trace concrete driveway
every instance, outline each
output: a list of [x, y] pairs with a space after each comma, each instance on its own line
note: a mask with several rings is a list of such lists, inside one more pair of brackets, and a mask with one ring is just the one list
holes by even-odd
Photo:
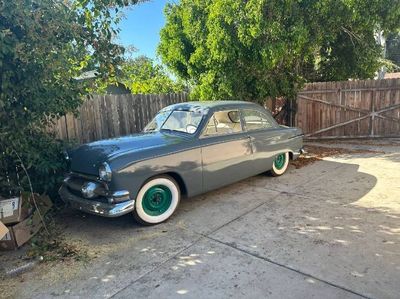
[[278, 178], [261, 175], [204, 195], [184, 200], [175, 216], [169, 222], [153, 227], [139, 227], [129, 215], [116, 219], [106, 219], [71, 211], [66, 212], [61, 220], [71, 241], [86, 249], [93, 258], [86, 262], [75, 262], [43, 264], [16, 280], [10, 280], [6, 285], [14, 287], [9, 296], [20, 298], [49, 298], [53, 297], [88, 298], [270, 298], [399, 298], [400, 290], [400, 140], [391, 140], [334, 144], [325, 142], [322, 146], [366, 149], [386, 152], [373, 152], [342, 155], [328, 158], [299, 169], [292, 166], [287, 174]]

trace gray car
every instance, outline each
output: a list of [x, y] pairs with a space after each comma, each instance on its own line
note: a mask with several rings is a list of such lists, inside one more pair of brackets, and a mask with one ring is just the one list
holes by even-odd
[[156, 224], [167, 220], [176, 210], [181, 197], [191, 197], [267, 171], [274, 176], [282, 175], [286, 171], [290, 159], [296, 159], [302, 151], [303, 135], [301, 130], [278, 125], [269, 111], [254, 103], [237, 101], [216, 101], [214, 102], [191, 102], [172, 105], [162, 109], [141, 133], [129, 136], [99, 141], [83, 145], [69, 153], [71, 171], [66, 178], [60, 190], [61, 197], [73, 207], [86, 212], [108, 217], [115, 217], [132, 212], [137, 221], [143, 224]]

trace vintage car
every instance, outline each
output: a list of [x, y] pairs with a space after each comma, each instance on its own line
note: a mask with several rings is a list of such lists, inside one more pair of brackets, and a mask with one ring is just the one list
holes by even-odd
[[181, 198], [197, 195], [267, 171], [274, 176], [282, 175], [286, 170], [290, 159], [295, 159], [302, 153], [303, 135], [300, 129], [278, 125], [269, 111], [254, 103], [238, 101], [216, 101], [212, 102], [190, 102], [171, 105], [161, 110], [141, 133], [129, 136], [99, 141], [83, 145], [68, 153], [71, 170], [59, 191], [62, 198], [73, 207], [86, 212], [108, 217], [114, 217], [130, 213], [142, 224], [158, 224], [168, 219], [176, 210]]

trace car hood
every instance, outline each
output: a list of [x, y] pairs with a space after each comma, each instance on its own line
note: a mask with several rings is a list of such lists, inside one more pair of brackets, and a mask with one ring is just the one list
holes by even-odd
[[122, 137], [98, 141], [82, 145], [75, 149], [69, 152], [69, 155], [71, 163], [71, 171], [91, 175], [97, 175], [99, 166], [105, 162], [111, 163], [115, 159], [125, 154], [132, 154], [160, 147], [166, 147], [170, 145], [175, 145], [188, 139], [186, 137], [176, 134], [160, 132], [152, 132], [150, 133], [143, 133]]

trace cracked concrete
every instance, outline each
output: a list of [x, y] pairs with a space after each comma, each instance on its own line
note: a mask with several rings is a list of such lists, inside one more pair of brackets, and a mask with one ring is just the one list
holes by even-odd
[[72, 241], [77, 241], [98, 257], [86, 262], [43, 264], [13, 282], [14, 289], [7, 295], [14, 298], [132, 298], [310, 298], [399, 298], [400, 291], [400, 141], [393, 138], [387, 146], [382, 141], [351, 145], [351, 141], [338, 144], [329, 143], [317, 144], [322, 146], [354, 148], [359, 147], [386, 152], [345, 155], [330, 157], [300, 169], [291, 168], [284, 176], [276, 178], [260, 175], [204, 195], [183, 200], [176, 214], [166, 223], [152, 227], [139, 227], [129, 215], [116, 219], [106, 219], [68, 210], [61, 220], [66, 226], [66, 233]]

